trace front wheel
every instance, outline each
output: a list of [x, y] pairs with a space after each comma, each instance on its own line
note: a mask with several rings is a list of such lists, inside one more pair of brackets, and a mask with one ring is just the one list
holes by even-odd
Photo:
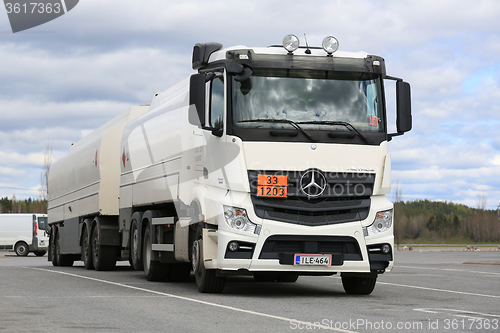
[[225, 284], [225, 277], [220, 277], [216, 276], [216, 270], [212, 269], [206, 269], [204, 264], [203, 249], [202, 228], [201, 225], [198, 229], [196, 236], [196, 240], [192, 243], [191, 260], [196, 282], [199, 292], [206, 293], [220, 293], [223, 291]]
[[27, 256], [29, 252], [29, 248], [27, 244], [26, 243], [21, 241], [22, 242], [17, 243], [15, 247], [15, 252], [17, 256]]
[[342, 282], [344, 289], [347, 294], [367, 295], [371, 294], [374, 289], [376, 283], [377, 277], [346, 276], [342, 276]]

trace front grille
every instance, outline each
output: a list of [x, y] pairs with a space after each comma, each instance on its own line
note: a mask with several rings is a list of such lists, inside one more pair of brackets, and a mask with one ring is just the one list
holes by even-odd
[[[370, 196], [372, 195], [375, 175], [367, 173], [339, 173], [335, 172], [325, 173], [326, 186], [322, 194], [315, 198], [311, 198], [300, 189], [300, 180], [305, 171], [301, 172], [294, 171], [290, 172], [272, 171], [259, 172], [250, 170], [248, 174], [253, 203], [256, 215], [262, 218], [291, 223], [314, 226], [359, 221], [367, 218], [371, 203]], [[274, 175], [286, 175], [288, 180], [286, 198], [264, 197], [257, 196], [257, 180], [259, 174]]]
[[343, 236], [307, 236], [285, 235], [273, 235], [266, 240], [259, 255], [259, 259], [279, 259], [281, 264], [293, 264], [293, 258], [295, 254], [331, 254], [333, 258], [333, 262], [340, 266], [344, 260], [348, 260], [361, 261], [362, 257], [358, 242], [353, 237]]

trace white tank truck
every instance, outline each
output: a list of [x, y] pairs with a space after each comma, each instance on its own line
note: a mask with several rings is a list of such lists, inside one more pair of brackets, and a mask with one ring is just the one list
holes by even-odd
[[[87, 269], [113, 270], [118, 260], [128, 260], [136, 270], [144, 270], [147, 280], [184, 281], [193, 273], [200, 292], [222, 292], [228, 275], [253, 275], [256, 280], [294, 282], [301, 275], [327, 275], [340, 274], [345, 291], [351, 294], [371, 294], [378, 275], [393, 268], [393, 204], [385, 198], [391, 188], [391, 160], [387, 145], [390, 139], [411, 130], [410, 85], [401, 79], [387, 76], [383, 58], [362, 52], [337, 52], [339, 42], [331, 36], [324, 39], [322, 47], [301, 47], [296, 36], [288, 34], [281, 45], [264, 48], [233, 47], [224, 49], [217, 43], [198, 43], [193, 48], [192, 66], [197, 73], [162, 93], [155, 94], [150, 105], [132, 107], [73, 145], [66, 156], [52, 165], [49, 178], [49, 223], [51, 227], [49, 259], [56, 266], [68, 266], [81, 259]], [[383, 81], [388, 79], [396, 82], [396, 133], [388, 134]]]

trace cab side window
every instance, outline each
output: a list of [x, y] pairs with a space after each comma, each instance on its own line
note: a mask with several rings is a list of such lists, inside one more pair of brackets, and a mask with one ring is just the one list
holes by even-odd
[[224, 126], [224, 87], [223, 76], [219, 76], [212, 81], [211, 85], [210, 106], [210, 125], [215, 129], [222, 129]]

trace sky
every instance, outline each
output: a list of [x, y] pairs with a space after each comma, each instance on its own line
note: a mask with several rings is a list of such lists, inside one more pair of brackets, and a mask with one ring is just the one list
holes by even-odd
[[[500, 52], [500, 0], [456, 0], [376, 1], [372, 0], [302, 1], [253, 0], [249, 1], [81, 0], [71, 11], [52, 21], [25, 31], [12, 33], [6, 10], [0, 7], [0, 197], [38, 198], [46, 146], [52, 144], [53, 162], [65, 155], [70, 145], [131, 106], [150, 103], [154, 94], [166, 89], [195, 72], [191, 68], [192, 47], [199, 42], [220, 42], [226, 47], [237, 45], [256, 47], [280, 44], [286, 34], [296, 34], [304, 45], [304, 32], [310, 46], [320, 46], [323, 38], [331, 34], [338, 39], [341, 51], [363, 51], [384, 57], [388, 75], [400, 77], [412, 85], [413, 130], [390, 141], [393, 187], [398, 186], [404, 200], [435, 200], [452, 202], [475, 207], [486, 201], [487, 209], [496, 209], [500, 204]], [[390, 119], [394, 119], [394, 91], [389, 88], [387, 94]]]

